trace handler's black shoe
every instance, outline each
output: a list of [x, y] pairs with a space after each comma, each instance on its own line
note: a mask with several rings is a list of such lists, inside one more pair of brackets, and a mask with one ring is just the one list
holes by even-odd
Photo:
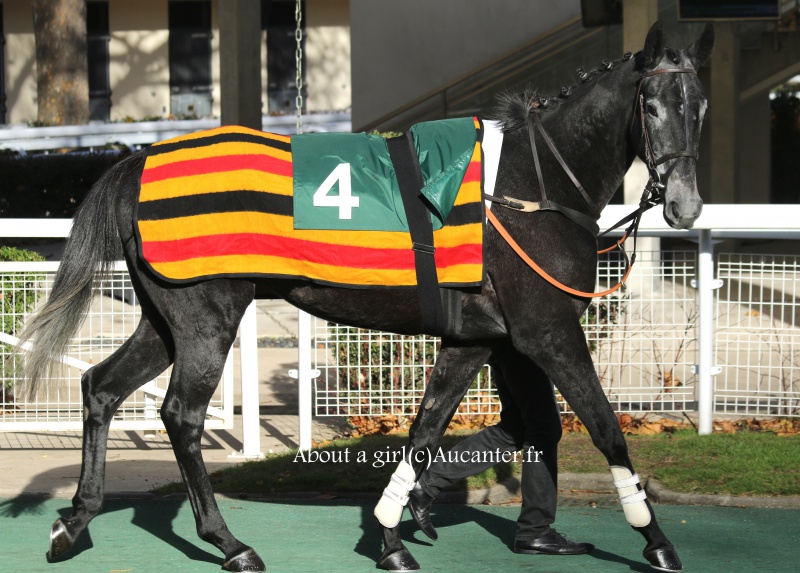
[[434, 501], [434, 497], [430, 495], [423, 489], [421, 485], [417, 482], [414, 487], [409, 493], [409, 498], [408, 507], [413, 518], [420, 528], [431, 540], [438, 540], [438, 534], [432, 524], [430, 517], [430, 509]]
[[515, 540], [513, 552], [523, 554], [569, 555], [578, 555], [587, 553], [594, 549], [594, 545], [589, 543], [572, 541], [551, 529], [548, 532], [536, 539], [519, 539]]

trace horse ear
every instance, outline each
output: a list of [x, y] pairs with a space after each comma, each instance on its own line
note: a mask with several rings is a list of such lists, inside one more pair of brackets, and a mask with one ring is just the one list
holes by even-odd
[[696, 71], [707, 62], [711, 55], [715, 40], [715, 33], [713, 23], [706, 23], [705, 27], [699, 38], [688, 48], [687, 55]]
[[651, 27], [647, 35], [644, 47], [642, 54], [644, 58], [645, 68], [654, 68], [663, 57], [665, 47], [663, 29], [663, 21], [657, 20]]

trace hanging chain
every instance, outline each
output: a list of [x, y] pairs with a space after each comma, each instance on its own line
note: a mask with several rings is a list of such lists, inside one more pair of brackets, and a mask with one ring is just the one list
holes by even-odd
[[296, 134], [302, 134], [302, 117], [303, 97], [302, 93], [303, 87], [303, 75], [302, 71], [303, 55], [303, 51], [302, 42], [303, 38], [302, 21], [302, 0], [297, 0], [295, 12], [296, 24], [295, 36], [296, 42], [296, 87], [297, 91], [296, 102]]

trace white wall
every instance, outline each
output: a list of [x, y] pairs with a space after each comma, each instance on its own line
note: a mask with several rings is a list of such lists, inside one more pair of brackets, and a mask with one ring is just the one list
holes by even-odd
[[147, 117], [167, 117], [170, 109], [168, 50], [168, 17], [167, 2], [160, 0], [113, 0], [109, 7], [109, 25], [111, 36], [109, 45], [110, 67], [109, 71], [112, 96], [111, 120], [121, 120], [128, 117], [136, 119]]
[[456, 78], [535, 38], [561, 24], [580, 16], [580, 0], [563, 0], [548, 2], [525, 0], [350, 0], [353, 94], [353, 124], [356, 129]]

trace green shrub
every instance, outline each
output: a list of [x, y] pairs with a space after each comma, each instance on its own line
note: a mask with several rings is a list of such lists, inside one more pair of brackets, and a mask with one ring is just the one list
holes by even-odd
[[[0, 317], [0, 327], [3, 333], [11, 335], [16, 335], [22, 324], [25, 313], [30, 312], [34, 307], [42, 290], [36, 287], [44, 279], [43, 275], [36, 273], [9, 273], [0, 275], [0, 302], [2, 306], [2, 313]], [[37, 253], [6, 246], [0, 246], [0, 262], [15, 262], [44, 261], [43, 257]], [[0, 355], [2, 359], [2, 368], [0, 372], [5, 383], [1, 387], [8, 387], [12, 384], [17, 365], [16, 361], [12, 357], [12, 349], [9, 345], [0, 343]]]

